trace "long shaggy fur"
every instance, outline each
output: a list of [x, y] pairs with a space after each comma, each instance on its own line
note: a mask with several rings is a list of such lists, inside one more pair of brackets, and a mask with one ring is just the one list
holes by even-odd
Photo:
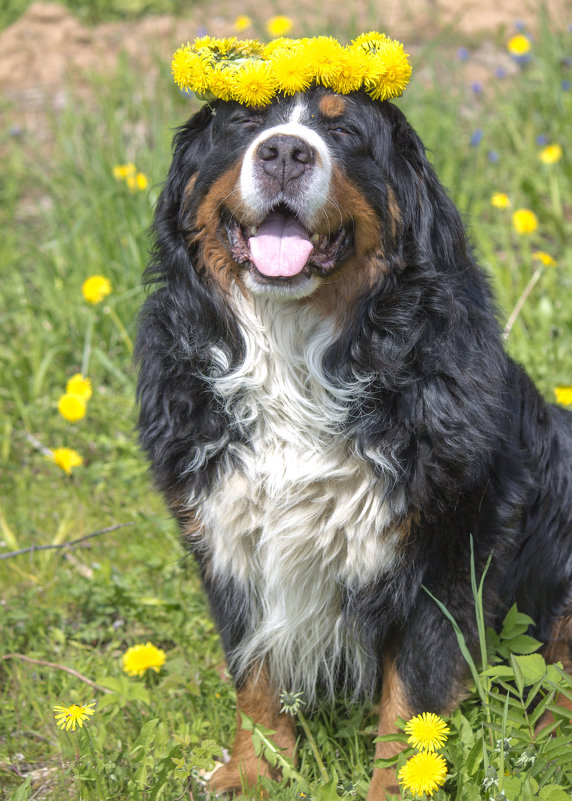
[[[397, 108], [358, 94], [345, 98], [338, 118], [330, 119], [320, 89], [301, 98], [277, 101], [260, 114], [227, 102], [203, 108], [176, 134], [172, 166], [157, 208], [155, 256], [146, 276], [153, 286], [141, 315], [137, 346], [141, 442], [189, 547], [194, 551], [237, 687], [263, 664], [274, 689], [304, 690], [310, 700], [321, 690], [371, 695], [383, 680], [383, 662], [390, 655], [410, 710], [444, 712], [460, 698], [466, 669], [450, 626], [423, 587], [438, 597], [454, 615], [473, 649], [477, 644], [469, 574], [471, 538], [478, 571], [493, 554], [484, 601], [489, 622], [495, 626], [514, 602], [536, 622], [531, 632], [547, 644], [560, 631], [559, 657], [569, 661], [572, 575], [572, 414], [546, 403], [525, 374], [503, 351], [488, 282], [473, 258], [460, 217], [428, 163], [422, 143]], [[322, 187], [310, 215], [327, 234], [339, 225], [346, 249], [332, 272], [315, 268], [305, 284], [285, 278], [270, 281], [257, 273], [231, 235], [274, 207], [264, 168], [251, 160], [270, 129], [307, 137], [317, 155], [313, 169], [329, 169], [306, 183]], [[285, 180], [275, 202], [304, 221], [305, 189]]]

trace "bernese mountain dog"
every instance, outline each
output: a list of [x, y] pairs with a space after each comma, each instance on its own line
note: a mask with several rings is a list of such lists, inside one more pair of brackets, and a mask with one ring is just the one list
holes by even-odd
[[[137, 345], [140, 440], [187, 545], [195, 556], [237, 690], [237, 733], [230, 761], [212, 775], [210, 791], [229, 794], [273, 771], [253, 750], [250, 733], [242, 729], [240, 711], [274, 731], [275, 742], [292, 756], [296, 747], [293, 721], [280, 709], [280, 691], [302, 691], [308, 705], [321, 696], [380, 697], [379, 735], [395, 732], [396, 720], [424, 711], [447, 714], [463, 696], [467, 671], [452, 627], [425, 589], [447, 606], [474, 650], [478, 637], [470, 581], [471, 541], [478, 573], [493, 554], [485, 585], [487, 621], [495, 626], [514, 602], [536, 622], [530, 633], [545, 643], [547, 658], [572, 666], [572, 413], [545, 402], [523, 370], [505, 354], [488, 282], [472, 255], [459, 214], [430, 167], [423, 144], [398, 108], [359, 92], [343, 95], [315, 87], [294, 97], [278, 96], [261, 111], [223, 100], [204, 106], [176, 133], [171, 169], [156, 208], [154, 258], [146, 273], [152, 288], [141, 313]], [[367, 799], [377, 801], [398, 790], [394, 771], [375, 768]], [[376, 758], [396, 754], [396, 744], [377, 742]]]

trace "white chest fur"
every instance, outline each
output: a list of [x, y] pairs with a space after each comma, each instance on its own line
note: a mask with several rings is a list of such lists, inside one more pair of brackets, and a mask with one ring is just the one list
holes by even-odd
[[205, 546], [210, 551], [213, 573], [223, 578], [231, 576], [245, 589], [249, 599], [250, 631], [233, 658], [240, 673], [264, 659], [280, 689], [303, 690], [311, 700], [318, 677], [331, 685], [340, 662], [348, 656], [351, 684], [360, 688], [366, 667], [357, 638], [348, 628], [341, 615], [342, 594], [360, 588], [390, 568], [397, 557], [398, 534], [394, 525], [405, 510], [393, 494], [391, 505], [386, 498], [386, 480], [375, 475], [371, 465], [360, 458], [339, 432], [347, 412], [347, 398], [367, 391], [367, 379], [357, 377], [352, 384], [341, 388], [330, 385], [322, 370], [322, 356], [332, 340], [331, 322], [318, 319], [310, 307], [300, 309], [297, 305], [258, 298], [255, 308], [240, 302], [247, 356], [237, 370], [212, 380], [214, 388], [237, 420], [249, 430], [253, 447], [236, 451], [240, 466], [225, 474], [217, 490], [200, 506]]

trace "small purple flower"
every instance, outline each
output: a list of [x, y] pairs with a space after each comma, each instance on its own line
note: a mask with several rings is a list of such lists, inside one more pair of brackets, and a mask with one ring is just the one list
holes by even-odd
[[473, 133], [470, 139], [470, 146], [474, 147], [478, 146], [482, 140], [484, 135], [482, 129], [476, 129]]
[[517, 63], [519, 67], [523, 68], [531, 62], [531, 57], [529, 53], [517, 56], [512, 55], [513, 60]]
[[471, 87], [474, 94], [478, 95], [482, 93], [483, 91], [483, 87], [482, 83], [476, 81], [472, 83]]
[[506, 70], [503, 66], [498, 66], [495, 71], [495, 74], [497, 78], [502, 79], [506, 77]]
[[487, 152], [487, 157], [490, 163], [498, 163], [499, 159], [499, 155], [497, 151], [495, 150], [491, 150]]
[[568, 80], [563, 80], [561, 84], [561, 89], [566, 92], [570, 91], [570, 89], [572, 85], [570, 81]]
[[515, 29], [520, 32], [524, 32], [526, 29], [526, 25], [524, 21], [520, 20], [516, 20], [514, 24]]
[[541, 135], [537, 135], [535, 141], [538, 146], [543, 146], [548, 144], [549, 138], [548, 136], [544, 134], [539, 134]]
[[459, 60], [463, 62], [469, 59], [469, 52], [467, 48], [463, 46], [462, 46], [458, 48], [457, 52], [457, 56]]
[[197, 37], [200, 38], [204, 37], [208, 34], [207, 30], [204, 26], [200, 26], [197, 31]]

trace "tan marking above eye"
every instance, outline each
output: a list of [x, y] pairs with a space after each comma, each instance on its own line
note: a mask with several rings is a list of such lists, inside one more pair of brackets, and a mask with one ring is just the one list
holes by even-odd
[[321, 114], [328, 119], [335, 119], [342, 116], [346, 109], [346, 101], [342, 96], [334, 94], [327, 94], [319, 101], [319, 109]]

